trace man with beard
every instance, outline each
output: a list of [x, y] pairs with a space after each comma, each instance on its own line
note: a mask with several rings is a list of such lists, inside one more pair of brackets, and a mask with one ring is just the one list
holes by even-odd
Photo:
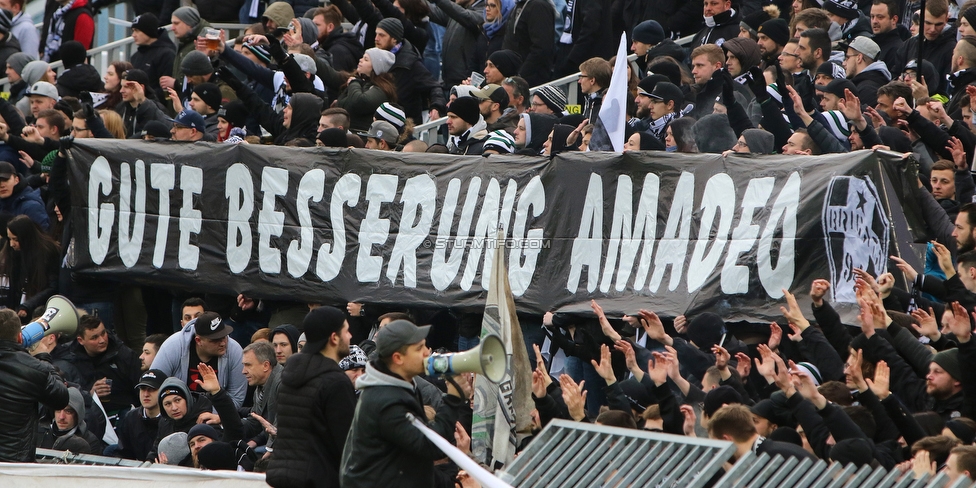
[[673, 84], [665, 81], [657, 82], [649, 92], [643, 80], [638, 89], [638, 95], [636, 100], [638, 107], [636, 115], [648, 123], [647, 131], [663, 142], [666, 136], [665, 129], [670, 122], [679, 116], [680, 104], [683, 98], [683, 94], [680, 88]]
[[353, 419], [356, 401], [353, 385], [338, 364], [340, 360], [349, 354], [351, 336], [344, 312], [333, 307], [324, 306], [311, 311], [302, 322], [307, 342], [300, 353], [293, 355], [285, 365], [278, 394], [277, 435], [274, 446], [274, 455], [267, 473], [267, 482], [273, 486], [339, 486], [340, 466], [343, 447]]
[[960, 207], [954, 223], [955, 228], [952, 234], [956, 241], [958, 255], [976, 249], [976, 204], [972, 203], [967, 203]]

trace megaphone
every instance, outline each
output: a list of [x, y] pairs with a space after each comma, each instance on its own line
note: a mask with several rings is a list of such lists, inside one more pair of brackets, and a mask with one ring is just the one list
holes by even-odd
[[507, 357], [503, 343], [497, 335], [486, 335], [479, 346], [470, 350], [458, 353], [433, 354], [427, 358], [427, 371], [430, 376], [435, 376], [448, 374], [475, 373], [484, 376], [494, 383], [498, 383], [504, 378], [507, 367]]
[[40, 318], [22, 327], [22, 346], [27, 348], [40, 341], [44, 337], [52, 333], [75, 334], [80, 320], [77, 310], [71, 301], [60, 295], [54, 295], [46, 303], [47, 310]]

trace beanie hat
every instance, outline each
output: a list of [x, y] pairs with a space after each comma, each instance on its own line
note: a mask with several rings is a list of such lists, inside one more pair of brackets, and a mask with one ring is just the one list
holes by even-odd
[[32, 58], [26, 54], [21, 52], [18, 52], [11, 55], [7, 58], [7, 64], [13, 69], [15, 73], [22, 76], [22, 73], [26, 65], [32, 61]]
[[220, 109], [222, 96], [219, 87], [213, 83], [203, 83], [193, 88], [192, 93], [196, 94], [207, 105], [216, 112]]
[[764, 10], [759, 10], [748, 15], [742, 17], [742, 21], [740, 23], [740, 29], [747, 31], [754, 40], [757, 36], [757, 30], [762, 24], [771, 18], [770, 14]]
[[187, 432], [187, 442], [200, 435], [207, 437], [215, 441], [220, 440], [220, 436], [214, 428], [208, 424], [196, 424]]
[[648, 75], [655, 74], [662, 75], [668, 78], [671, 83], [681, 87], [681, 69], [677, 64], [670, 61], [659, 61], [648, 67]]
[[365, 368], [368, 361], [368, 358], [366, 354], [361, 348], [356, 345], [349, 345], [349, 354], [340, 360], [338, 364], [340, 368], [344, 371], [361, 368]]
[[513, 136], [506, 131], [502, 130], [498, 130], [489, 133], [488, 137], [483, 144], [483, 151], [491, 149], [503, 154], [515, 153], [515, 141]]
[[757, 42], [749, 38], [736, 37], [725, 41], [721, 46], [726, 52], [734, 55], [739, 61], [742, 66], [743, 72], [747, 71], [751, 68], [759, 65], [761, 58], [761, 54]]
[[261, 19], [268, 19], [272, 21], [276, 24], [276, 28], [286, 28], [290, 22], [295, 16], [292, 5], [284, 1], [278, 1], [268, 5], [263, 14]]
[[660, 43], [664, 40], [665, 36], [664, 30], [660, 24], [653, 20], [646, 20], [634, 27], [632, 35], [633, 40], [644, 44], [655, 45]]
[[304, 44], [312, 45], [316, 43], [318, 34], [317, 26], [314, 23], [312, 19], [304, 17], [297, 18], [302, 30], [302, 39]]
[[787, 442], [802, 447], [803, 445], [803, 440], [794, 427], [779, 427], [771, 433], [768, 439], [780, 442]]
[[42, 78], [47, 72], [49, 68], [49, 64], [47, 62], [38, 60], [28, 62], [24, 68], [22, 69], [21, 76], [28, 86], [31, 86], [42, 79]]
[[543, 101], [550, 110], [557, 114], [563, 113], [566, 109], [567, 101], [567, 97], [562, 90], [552, 85], [542, 85], [542, 87], [534, 93]]
[[481, 116], [479, 100], [473, 97], [462, 97], [454, 100], [448, 107], [448, 112], [453, 113], [460, 118], [471, 125], [477, 124]]
[[757, 33], [766, 35], [779, 46], [785, 46], [789, 41], [790, 37], [789, 26], [786, 20], [779, 18], [764, 21], [757, 30]]
[[201, 467], [210, 470], [226, 470], [237, 471], [237, 456], [235, 447], [228, 443], [224, 442], [213, 442], [203, 447], [197, 454], [197, 459]]
[[167, 465], [177, 465], [190, 454], [187, 439], [187, 434], [183, 432], [177, 432], [167, 436], [160, 440], [158, 447], [158, 453], [165, 455]]
[[856, 2], [852, 0], [826, 0], [823, 5], [823, 8], [829, 12], [849, 20], [858, 18], [860, 13]]
[[192, 28], [197, 26], [201, 22], [201, 17], [197, 9], [189, 6], [184, 6], [173, 11], [173, 15]]
[[406, 124], [406, 116], [404, 111], [388, 102], [383, 102], [376, 110], [374, 114], [374, 118], [385, 120], [395, 126], [401, 134]]
[[813, 381], [814, 385], [818, 387], [823, 383], [823, 379], [821, 374], [819, 370], [816, 366], [811, 363], [807, 362], [796, 363], [797, 371], [798, 373], [803, 374], [810, 377]]
[[151, 38], [156, 38], [159, 34], [159, 20], [153, 13], [147, 12], [133, 19], [131, 28], [134, 30], [138, 30], [149, 36]]
[[218, 111], [218, 117], [224, 118], [226, 120], [234, 127], [245, 127], [248, 114], [247, 108], [241, 100], [234, 100], [222, 105]]
[[829, 451], [829, 457], [831, 461], [837, 462], [842, 465], [853, 464], [858, 467], [871, 464], [874, 458], [873, 454], [874, 450], [872, 445], [867, 439], [861, 438], [849, 438], [837, 442]]
[[722, 336], [726, 334], [725, 322], [721, 317], [714, 313], [706, 312], [694, 318], [687, 327], [687, 337], [700, 349], [704, 351], [710, 351], [712, 346], [718, 344], [722, 341]]
[[389, 51], [373, 47], [365, 51], [365, 55], [369, 56], [373, 72], [377, 75], [381, 75], [389, 72], [396, 60], [395, 54]]
[[953, 435], [959, 439], [965, 445], [972, 445], [976, 439], [976, 431], [966, 424], [957, 419], [953, 419], [946, 422], [945, 427], [951, 431]]
[[953, 379], [960, 380], [962, 376], [961, 374], [962, 368], [959, 358], [958, 349], [949, 349], [938, 352], [934, 356], [932, 361], [938, 365], [948, 373]]
[[397, 41], [402, 41], [404, 34], [404, 28], [401, 21], [398, 18], [386, 17], [381, 20], [376, 26], [376, 28], [384, 30], [390, 37]]
[[50, 152], [45, 156], [41, 162], [41, 173], [50, 173], [53, 165], [53, 162], [56, 158], [58, 151], [55, 150]]
[[342, 148], [348, 147], [346, 132], [346, 130], [337, 128], [329, 128], [320, 132], [317, 136], [317, 140], [321, 141], [325, 147]]
[[510, 50], [498, 50], [491, 54], [488, 58], [495, 66], [500, 71], [503, 76], [514, 76], [518, 74], [523, 62], [522, 57], [514, 51]]
[[641, 79], [638, 83], [638, 95], [650, 96], [657, 84], [671, 81], [666, 76], [658, 74], [653, 74]]
[[846, 79], [846, 71], [844, 67], [836, 63], [828, 61], [821, 64], [817, 69], [816, 74], [820, 74], [825, 75], [835, 80], [842, 80]]
[[0, 9], [0, 33], [3, 33], [5, 37], [8, 35], [11, 27], [13, 14], [8, 10], [4, 9]]
[[310, 74], [314, 76], [317, 72], [317, 66], [314, 60], [311, 56], [304, 54], [298, 53], [292, 54], [292, 55], [296, 63], [299, 65], [303, 72]]
[[969, 22], [971, 26], [976, 26], [976, 6], [967, 9], [963, 12], [962, 16]]
[[254, 45], [246, 44], [245, 47], [256, 57], [266, 64], [271, 64], [271, 55], [269, 49], [266, 45]]
[[181, 62], [181, 68], [184, 74], [188, 76], [203, 75], [210, 74], [214, 72], [210, 58], [202, 52], [198, 51], [190, 51], [183, 59]]
[[726, 385], [722, 385], [710, 391], [705, 395], [703, 407], [702, 411], [704, 415], [710, 417], [720, 408], [724, 405], [739, 404], [743, 403], [742, 397], [733, 387]]
[[[726, 114], [717, 114], [713, 113], [705, 116], [700, 119], [694, 124], [693, 129], [694, 138], [700, 153], [721, 153], [732, 148], [736, 144], [737, 139]], [[703, 345], [696, 342], [699, 347], [703, 347]]]
[[775, 146], [774, 136], [766, 130], [752, 128], [754, 129], [748, 129], [742, 132], [742, 136], [744, 137], [749, 148], [751, 154], [772, 154], [774, 151], [774, 144]]

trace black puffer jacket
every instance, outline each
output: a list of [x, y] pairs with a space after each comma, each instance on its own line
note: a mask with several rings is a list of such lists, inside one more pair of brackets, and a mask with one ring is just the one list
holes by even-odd
[[118, 438], [118, 445], [121, 457], [125, 459], [132, 459], [141, 461], [152, 460], [148, 457], [153, 448], [154, 442], [157, 436], [161, 415], [153, 418], [146, 417], [144, 408], [140, 407], [131, 410], [119, 421], [116, 427]]
[[716, 24], [714, 27], [705, 26], [695, 36], [689, 46], [691, 49], [706, 44], [715, 44], [720, 46], [727, 40], [737, 37], [739, 33], [739, 27], [741, 19], [740, 13], [733, 9], [720, 13], [713, 18]]
[[267, 473], [267, 482], [276, 488], [313, 486], [322, 487], [338, 487], [343, 449], [353, 418], [356, 402], [355, 390], [348, 378], [335, 361], [320, 354], [299, 353], [289, 357], [282, 375], [282, 382], [279, 388], [277, 421], [278, 433], [274, 446], [274, 455]]
[[[923, 46], [922, 58], [932, 63], [937, 73], [944, 74], [951, 73], [952, 65], [952, 55], [956, 42], [957, 28], [953, 26], [948, 28], [934, 41], [926, 40]], [[918, 35], [907, 40], [903, 46], [901, 59], [906, 63], [918, 57]], [[940, 76], [938, 86], [928, 81], [929, 92], [947, 95], [947, 81], [944, 76]]]
[[0, 398], [0, 462], [34, 462], [39, 413], [38, 402], [54, 410], [63, 409], [68, 403], [69, 397], [67, 388], [61, 378], [57, 376], [54, 367], [29, 355], [21, 345], [8, 341], [0, 341]]
[[[366, 368], [366, 374], [357, 381], [361, 392], [353, 421], [342, 456], [342, 487], [434, 487], [434, 460], [444, 456], [439, 449], [406, 419], [409, 412], [419, 419], [425, 419], [424, 408], [415, 386], [394, 375], [377, 363], [369, 362]], [[452, 439], [462, 401], [457, 397], [445, 394], [430, 428], [446, 439]]]

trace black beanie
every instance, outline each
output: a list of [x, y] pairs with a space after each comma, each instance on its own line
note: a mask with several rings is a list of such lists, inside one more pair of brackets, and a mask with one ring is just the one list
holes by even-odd
[[70, 68], [80, 64], [83, 64], [87, 55], [84, 47], [79, 41], [66, 41], [60, 47], [59, 52], [65, 68]]
[[329, 128], [324, 130], [317, 135], [317, 139], [322, 142], [325, 147], [344, 148], [348, 147], [348, 143], [346, 134], [346, 130], [337, 128]]
[[489, 56], [488, 60], [492, 62], [499, 71], [506, 77], [518, 75], [520, 69], [523, 61], [519, 54], [511, 50], [500, 50], [494, 52]]
[[972, 26], [976, 26], [976, 5], [967, 9], [963, 12], [962, 17], [966, 19], [970, 24]]
[[757, 33], [764, 34], [780, 46], [785, 46], [789, 41], [790, 37], [789, 26], [785, 20], [780, 18], [764, 21], [757, 30]]
[[689, 324], [687, 330], [687, 337], [700, 349], [704, 351], [710, 350], [712, 346], [718, 344], [721, 340], [722, 336], [726, 333], [725, 324], [721, 317], [716, 314], [710, 312], [706, 312], [694, 318]]
[[210, 470], [226, 470], [237, 471], [237, 458], [236, 449], [228, 443], [224, 442], [212, 442], [201, 449], [197, 454], [198, 461], [201, 467]]
[[218, 112], [218, 116], [223, 118], [229, 122], [234, 127], [244, 127], [248, 116], [248, 112], [244, 103], [240, 100], [232, 100], [225, 104], [222, 104]]
[[481, 115], [479, 99], [472, 97], [461, 97], [456, 99], [449, 105], [448, 110], [449, 113], [453, 113], [460, 118], [471, 125], [477, 124]]
[[198, 96], [203, 102], [216, 112], [220, 110], [222, 96], [219, 87], [213, 83], [203, 83], [193, 88], [192, 92]]
[[376, 26], [376, 28], [382, 29], [394, 39], [397, 41], [402, 41], [404, 34], [404, 28], [400, 20], [392, 17], [388, 17], [381, 20]]

